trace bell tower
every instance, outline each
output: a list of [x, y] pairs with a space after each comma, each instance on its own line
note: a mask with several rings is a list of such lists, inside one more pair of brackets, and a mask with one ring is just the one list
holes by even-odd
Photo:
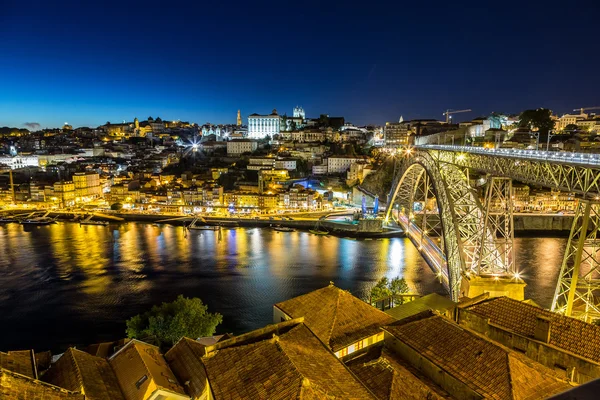
[[237, 126], [241, 126], [242, 124], [241, 112], [238, 108], [237, 117]]

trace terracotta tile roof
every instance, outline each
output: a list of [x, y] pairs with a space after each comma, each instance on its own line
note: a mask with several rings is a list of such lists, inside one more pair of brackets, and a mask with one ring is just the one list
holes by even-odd
[[569, 388], [567, 383], [560, 380], [552, 370], [533, 361], [522, 355], [490, 341], [469, 330], [462, 328], [445, 317], [423, 313], [420, 320], [416, 318], [411, 322], [385, 327], [385, 330], [446, 372], [486, 398], [497, 399], [542, 399], [561, 392]]
[[79, 393], [75, 393], [43, 382], [2, 368], [0, 368], [0, 399], [21, 400], [85, 400], [85, 396]]
[[92, 400], [125, 400], [121, 391], [115, 375], [107, 360], [102, 358], [93, 356], [85, 352], [70, 347], [47, 372], [44, 376], [45, 381], [54, 385], [73, 391], [79, 391], [85, 394], [87, 399]]
[[362, 383], [366, 386], [381, 400], [419, 400], [424, 399], [437, 400], [454, 398], [447, 393], [400, 357], [382, 346], [375, 346], [365, 353], [345, 363]]
[[32, 378], [36, 378], [36, 374], [32, 360], [32, 350], [22, 350], [20, 351], [10, 351], [6, 353], [0, 352], [0, 367]]
[[204, 393], [206, 393], [209, 388], [207, 384], [207, 374], [201, 359], [205, 354], [205, 346], [194, 340], [187, 338], [183, 338], [164, 355], [170, 367], [180, 382], [187, 382], [187, 393], [194, 398], [201, 398]]
[[180, 385], [158, 348], [143, 342], [136, 340], [132, 340], [110, 358], [109, 362], [115, 373], [122, 391], [126, 399], [141, 399], [145, 397], [141, 394], [145, 394], [149, 395], [158, 389], [164, 389], [178, 394], [185, 395], [185, 391]]
[[130, 339], [125, 338], [117, 341], [107, 342], [98, 343], [90, 345], [83, 350], [92, 355], [104, 358], [110, 357], [115, 352], [129, 342]]
[[577, 319], [554, 313], [530, 304], [505, 297], [498, 297], [473, 305], [465, 309], [481, 317], [489, 319], [491, 323], [526, 337], [533, 338], [538, 315], [550, 320], [550, 338], [549, 343], [564, 350], [596, 362], [600, 362], [600, 327]]
[[456, 306], [455, 302], [436, 293], [433, 293], [397, 306], [387, 310], [384, 312], [387, 314], [398, 320], [414, 315], [427, 310], [434, 310], [442, 313]]
[[332, 285], [323, 288], [274, 305], [292, 318], [304, 317], [304, 322], [322, 342], [327, 344], [334, 352], [338, 351], [360, 340], [380, 332], [380, 327], [392, 323], [395, 319], [371, 306], [347, 292]]
[[250, 398], [273, 399], [375, 399], [370, 393], [320, 341], [304, 324], [299, 324], [280, 336], [248, 344], [236, 345], [219, 349], [203, 358], [210, 384], [216, 399], [246, 399]]

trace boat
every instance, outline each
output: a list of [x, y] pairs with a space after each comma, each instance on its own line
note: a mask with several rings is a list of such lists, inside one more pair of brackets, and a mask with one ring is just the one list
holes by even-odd
[[47, 225], [57, 223], [52, 219], [41, 219], [43, 218], [37, 219], [38, 218], [34, 219], [28, 219], [20, 221], [21, 224], [26, 225]]
[[273, 230], [280, 232], [293, 232], [296, 230], [290, 227], [275, 226], [274, 225]]
[[206, 222], [203, 218], [194, 218], [191, 223], [187, 226], [187, 229], [192, 230], [211, 230], [213, 231], [218, 230], [218, 226], [201, 225], [197, 225], [198, 220], [199, 221]]
[[92, 220], [93, 215], [91, 215], [84, 219], [85, 220], [80, 221], [80, 226], [83, 225], [92, 225], [107, 226], [109, 223], [106, 221], [96, 221]]
[[207, 226], [209, 225], [199, 226], [196, 225], [192, 226], [188, 226], [188, 229], [191, 230], [210, 230], [214, 231], [218, 230], [218, 227], [216, 226]]
[[319, 219], [313, 229], [309, 230], [309, 232], [315, 235], [328, 235], [329, 233], [329, 231], [321, 229], [320, 228], [320, 221]]
[[106, 221], [96, 221], [91, 220], [87, 221], [82, 221], [81, 220], [80, 225], [93, 225], [106, 226], [110, 224]]

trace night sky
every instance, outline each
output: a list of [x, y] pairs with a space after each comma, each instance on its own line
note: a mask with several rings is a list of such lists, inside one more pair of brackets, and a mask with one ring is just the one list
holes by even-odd
[[54, 1], [0, 0], [0, 126], [22, 126], [27, 122], [37, 122], [43, 127], [56, 127], [68, 122], [74, 126], [91, 126], [149, 116], [203, 123], [234, 123], [238, 108], [246, 121], [248, 113], [268, 113], [274, 108], [291, 115], [293, 106], [302, 105], [310, 118], [324, 112], [360, 124], [420, 118], [442, 118], [445, 108], [472, 108], [473, 113], [457, 114], [458, 120], [469, 119], [495, 111], [515, 113], [527, 108], [547, 107], [561, 114], [577, 107], [600, 106], [600, 48], [599, 1], [569, 2], [478, 2], [470, 3], [422, 1], [364, 1], [324, 2], [298, 1], [259, 2], [198, 1], [190, 2]]

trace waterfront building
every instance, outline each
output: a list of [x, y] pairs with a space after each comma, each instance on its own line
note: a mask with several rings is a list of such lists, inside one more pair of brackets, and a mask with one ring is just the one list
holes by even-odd
[[600, 377], [600, 326], [588, 323], [578, 319], [551, 312], [528, 302], [514, 300], [507, 297], [497, 297], [472, 304], [466, 307], [459, 307], [458, 320], [461, 325], [467, 327], [528, 357], [554, 370], [565, 379], [580, 384]]
[[269, 170], [260, 170], [258, 175], [258, 179], [259, 193], [263, 193], [266, 189], [270, 189], [274, 190], [282, 188], [284, 183], [290, 178], [288, 170], [271, 169]]
[[256, 140], [246, 139], [240, 139], [236, 140], [231, 140], [226, 143], [227, 149], [227, 156], [238, 156], [245, 153], [252, 153], [258, 148], [258, 144]]
[[286, 210], [313, 210], [321, 207], [316, 207], [316, 200], [318, 196], [315, 192], [304, 188], [300, 186], [291, 188], [287, 191], [280, 194], [279, 205]]
[[304, 322], [307, 326], [337, 357], [341, 358], [374, 344], [382, 341], [384, 337], [381, 327], [393, 323], [395, 319], [353, 296], [349, 292], [338, 288], [331, 283], [327, 287], [275, 304], [273, 308], [273, 323], [289, 320], [295, 318], [304, 318]]
[[369, 157], [363, 156], [332, 156], [327, 159], [328, 173], [331, 174], [340, 173], [344, 173], [349, 170], [352, 164], [359, 162], [367, 162]]
[[73, 176], [73, 181], [75, 189], [75, 196], [76, 202], [80, 201], [85, 202], [95, 199], [100, 198], [102, 194], [100, 182], [100, 178], [98, 173], [90, 172], [86, 172], [82, 173], [75, 173]]
[[54, 183], [53, 187], [54, 191], [54, 199], [59, 203], [61, 207], [69, 207], [74, 205], [76, 196], [75, 187], [73, 181], [61, 181]]
[[279, 116], [276, 109], [274, 109], [271, 114], [267, 115], [251, 114], [248, 118], [248, 137], [251, 139], [262, 139], [268, 136], [272, 137], [280, 133], [281, 127], [281, 116]]

